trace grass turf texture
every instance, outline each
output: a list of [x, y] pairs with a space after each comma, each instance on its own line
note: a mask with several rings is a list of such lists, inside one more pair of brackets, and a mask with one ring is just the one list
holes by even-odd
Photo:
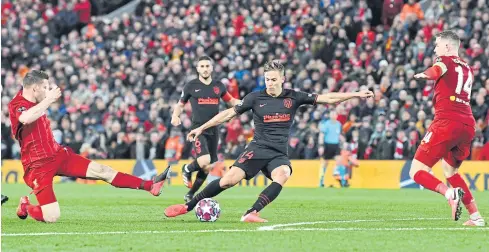
[[[173, 219], [164, 218], [163, 209], [171, 204], [182, 203], [186, 187], [166, 187], [161, 197], [153, 197], [148, 192], [113, 188], [109, 186], [69, 184], [58, 184], [54, 187], [61, 206], [61, 219], [55, 224], [38, 223], [32, 219], [20, 220], [15, 214], [19, 197], [29, 192], [25, 185], [13, 185], [3, 184], [2, 193], [9, 196], [10, 200], [2, 206], [2, 251], [142, 251], [147, 249], [169, 251], [193, 251], [198, 249], [205, 251], [322, 251], [330, 250], [341, 251], [411, 251], [421, 249], [425, 251], [487, 251], [489, 244], [489, 228], [463, 228], [462, 223], [469, 217], [465, 211], [458, 223], [450, 220], [450, 208], [442, 196], [428, 191], [412, 190], [307, 189], [285, 188], [276, 200], [262, 211], [261, 216], [271, 221], [263, 224], [239, 223], [240, 216], [252, 205], [263, 188], [233, 188], [216, 197], [222, 209], [221, 219], [214, 223], [200, 223], [193, 212]], [[475, 192], [481, 213], [489, 217], [488, 192]], [[13, 234], [26, 234], [38, 232], [39, 236], [5, 236]], [[300, 222], [317, 222], [313, 223], [271, 227], [280, 224], [290, 224]], [[50, 232], [66, 234], [44, 234]], [[36, 202], [32, 196], [31, 201]]]

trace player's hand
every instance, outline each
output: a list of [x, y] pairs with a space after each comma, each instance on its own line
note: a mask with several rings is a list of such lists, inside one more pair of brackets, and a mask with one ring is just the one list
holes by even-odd
[[174, 126], [178, 126], [181, 124], [181, 120], [180, 117], [172, 116], [171, 120], [171, 124]]
[[199, 127], [189, 132], [187, 136], [187, 140], [191, 142], [194, 142], [198, 137], [199, 136], [201, 135], [203, 131], [201, 127]]
[[372, 91], [368, 90], [366, 90], [358, 92], [358, 97], [363, 98], [369, 98], [374, 97], [374, 93]]
[[424, 73], [417, 73], [419, 74], [415, 74], [414, 77], [416, 79], [428, 79], [428, 76]]
[[47, 100], [51, 102], [49, 103], [53, 103], [56, 102], [61, 95], [61, 91], [59, 87], [56, 86], [46, 91], [46, 95], [45, 99], [49, 99]]

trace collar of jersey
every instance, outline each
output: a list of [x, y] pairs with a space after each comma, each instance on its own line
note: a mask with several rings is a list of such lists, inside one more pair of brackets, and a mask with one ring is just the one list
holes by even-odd
[[271, 95], [267, 93], [266, 89], [265, 88], [262, 92], [267, 96], [274, 98], [278, 98], [284, 95], [285, 95], [286, 90], [287, 89], [283, 88], [281, 93], [276, 97], [272, 96]]

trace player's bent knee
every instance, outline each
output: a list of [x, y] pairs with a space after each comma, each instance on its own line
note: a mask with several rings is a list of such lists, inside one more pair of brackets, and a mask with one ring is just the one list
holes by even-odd
[[411, 167], [409, 173], [410, 176], [413, 180], [416, 173], [421, 170], [424, 170], [429, 172], [430, 168], [421, 162], [415, 159], [412, 162]]
[[220, 183], [219, 183], [222, 188], [228, 188], [232, 187], [237, 184], [243, 179], [246, 177], [245, 172], [241, 169], [237, 167], [232, 167], [224, 176], [220, 181]]
[[197, 162], [202, 169], [208, 172], [209, 167], [208, 166], [210, 165], [211, 159], [210, 155], [204, 155], [197, 158]]
[[458, 168], [456, 168], [447, 163], [443, 158], [442, 163], [442, 167], [444, 174], [446, 178], [449, 178], [453, 176], [458, 173]]
[[291, 170], [289, 166], [285, 165], [283, 165], [273, 170], [271, 176], [273, 181], [278, 183], [282, 185], [284, 185], [291, 175]]
[[89, 165], [87, 172], [87, 177], [90, 178], [94, 178], [101, 179], [110, 183], [113, 180], [117, 173], [118, 172], [109, 166], [101, 164], [95, 162], [91, 162]]
[[41, 208], [43, 216], [44, 221], [48, 223], [53, 223], [57, 221], [60, 217], [60, 210], [58, 202], [54, 202], [46, 205], [41, 206]]

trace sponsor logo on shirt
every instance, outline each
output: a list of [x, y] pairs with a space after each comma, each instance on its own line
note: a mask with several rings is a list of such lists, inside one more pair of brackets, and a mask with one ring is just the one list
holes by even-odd
[[265, 115], [263, 119], [263, 120], [265, 123], [280, 122], [287, 122], [291, 120], [291, 115], [289, 114], [278, 114], [278, 113], [274, 115]]
[[198, 98], [198, 104], [207, 105], [215, 105], [219, 104], [219, 99], [217, 98], [213, 98], [207, 97], [209, 98]]

